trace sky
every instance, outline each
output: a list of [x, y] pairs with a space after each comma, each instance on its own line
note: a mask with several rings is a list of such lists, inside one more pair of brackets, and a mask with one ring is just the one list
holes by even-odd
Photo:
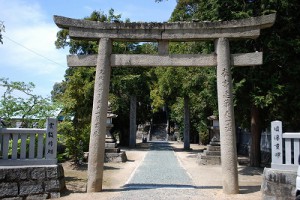
[[[61, 82], [64, 78], [65, 70], [67, 69], [66, 58], [68, 54], [68, 49], [56, 49], [54, 43], [56, 39], [56, 34], [60, 29], [53, 23], [53, 15], [58, 15], [77, 19], [81, 19], [90, 15], [93, 10], [101, 11], [107, 14], [112, 7], [116, 14], [121, 14], [123, 20], [128, 18], [133, 22], [163, 22], [168, 21], [176, 5], [176, 0], [169, 0], [158, 3], [153, 0], [0, 0], [0, 21], [4, 21], [5, 29], [3, 36], [3, 44], [0, 43], [0, 78], [7, 78], [11, 81], [21, 81], [26, 83], [33, 82], [35, 85], [34, 93], [48, 98], [55, 82]], [[2, 96], [3, 89], [0, 88], [0, 92]]]

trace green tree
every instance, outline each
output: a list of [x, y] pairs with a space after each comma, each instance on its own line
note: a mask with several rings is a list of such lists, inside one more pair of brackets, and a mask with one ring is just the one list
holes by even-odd
[[189, 110], [185, 112], [190, 114], [190, 131], [191, 141], [197, 142], [199, 133], [203, 134], [208, 133], [205, 124], [207, 124], [207, 117], [209, 116], [217, 111], [215, 70], [212, 68], [196, 68], [192, 67], [186, 68], [174, 68], [170, 67], [168, 68], [158, 68], [155, 70], [158, 81], [152, 87], [151, 96], [153, 100], [153, 107], [157, 109], [164, 105], [168, 105], [170, 117], [171, 121], [179, 125], [181, 134], [183, 132], [184, 122], [184, 99], [189, 100]]
[[150, 120], [151, 116], [151, 111], [149, 93], [150, 95], [149, 82], [150, 80], [148, 74], [149, 69], [139, 68], [121, 68], [117, 69], [113, 69], [111, 78], [110, 101], [111, 101], [113, 110], [118, 116], [114, 121], [115, 129], [119, 134], [120, 141], [122, 145], [128, 145], [129, 139], [129, 117], [130, 109], [129, 111], [130, 99], [131, 96], [136, 96], [138, 104], [137, 107], [137, 124], [143, 123]]
[[61, 134], [63, 144], [66, 145], [67, 156], [73, 159], [75, 163], [79, 162], [83, 155], [83, 151], [88, 151], [89, 137], [91, 117], [92, 110], [93, 96], [95, 69], [93, 68], [80, 67], [78, 68], [70, 68], [66, 70], [65, 81], [55, 85], [54, 89], [57, 89], [52, 91], [52, 99], [56, 102], [62, 106], [62, 111], [60, 115], [64, 116], [64, 121], [58, 125], [58, 129]]
[[[95, 72], [95, 68], [80, 67], [76, 68], [68, 68], [65, 73], [65, 80], [55, 84], [51, 93], [53, 102], [56, 102], [62, 106], [62, 112], [59, 114], [64, 117], [64, 121], [58, 125], [58, 129], [61, 133], [61, 140], [66, 147], [66, 156], [72, 159], [75, 163], [79, 163], [84, 151], [88, 151], [89, 137], [91, 118], [93, 98], [93, 93]], [[57, 39], [55, 42], [56, 48], [64, 48], [68, 47], [71, 54], [85, 55], [90, 54], [96, 54], [98, 50], [98, 45], [96, 41], [74, 40], [69, 38], [69, 31], [64, 29], [57, 32]], [[102, 11], [93, 11], [90, 16], [85, 18], [87, 20], [100, 21], [102, 22], [107, 21], [108, 17]]]
[[255, 40], [249, 40], [237, 42], [231, 42], [231, 52], [235, 53], [259, 51], [264, 51], [264, 64], [260, 67], [234, 68], [233, 73], [235, 96], [235, 112], [237, 124], [245, 128], [251, 128], [252, 137], [251, 156], [251, 166], [259, 166], [260, 162], [260, 136], [262, 128], [269, 127], [270, 121], [277, 119], [283, 120], [286, 126], [292, 129], [300, 127], [295, 123], [299, 117], [299, 91], [295, 77], [299, 76], [299, 61], [297, 58], [299, 55], [299, 12], [297, 12], [300, 3], [296, 0], [290, 1], [285, 0], [273, 1], [268, 0], [244, 1], [229, 1], [213, 0], [209, 1], [195, 0], [180, 0], [178, 3], [172, 15], [172, 21], [179, 21], [183, 19], [189, 21], [195, 20], [208, 21], [228, 20], [237, 19], [266, 14], [277, 11], [277, 17], [275, 25], [269, 29], [263, 30], [261, 36]]
[[[277, 2], [269, 1], [257, 1], [250, 5], [248, 9], [252, 11], [251, 15], [261, 15], [276, 10], [277, 14], [276, 22], [272, 28], [263, 31], [261, 37], [254, 41], [249, 41], [245, 43], [244, 48], [262, 51], [264, 52], [264, 62], [263, 66], [249, 69], [235, 70], [234, 75], [237, 84], [242, 84], [242, 87], [239, 86], [237, 103], [243, 103], [238, 100], [243, 98], [242, 95], [248, 94], [249, 98], [248, 104], [248, 109], [238, 110], [240, 114], [245, 113], [250, 111], [251, 115], [250, 121], [252, 137], [251, 155], [250, 159], [253, 166], [258, 166], [260, 163], [260, 134], [263, 128], [270, 127], [270, 122], [276, 119], [283, 120], [285, 127], [292, 129], [296, 129], [300, 128], [298, 124], [295, 120], [299, 120], [299, 103], [296, 102], [300, 98], [297, 86], [297, 82], [294, 77], [299, 76], [299, 63], [298, 59], [299, 53], [299, 28], [297, 28], [299, 15], [297, 9], [300, 5], [299, 1], [286, 1], [282, 0]], [[237, 49], [240, 47], [234, 47]]]
[[34, 94], [33, 89], [34, 91], [35, 86], [32, 82], [28, 83], [12, 81], [6, 78], [0, 78], [0, 86], [4, 91], [1, 96], [0, 105], [0, 118], [6, 122], [7, 127], [13, 127], [15, 126], [11, 123], [13, 118], [20, 118], [22, 123], [22, 128], [31, 127], [33, 122], [38, 121], [40, 127], [43, 127], [47, 117], [53, 117], [57, 109], [57, 107], [51, 102], [49, 98], [45, 98], [39, 95]]
[[[207, 117], [216, 111], [217, 106], [215, 97], [216, 91], [215, 82], [215, 69], [211, 68], [204, 68], [186, 67], [177, 68], [171, 67], [167, 68], [163, 67], [159, 67], [154, 70], [156, 75], [156, 81], [153, 83], [151, 92], [152, 106], [157, 110], [165, 104], [168, 109], [171, 122], [179, 125], [181, 134], [184, 130], [184, 119], [190, 118], [190, 131], [185, 130], [190, 133], [191, 141], [196, 142], [198, 141], [199, 133], [203, 134], [207, 134], [206, 126], [202, 126], [207, 123], [206, 121]], [[169, 46], [169, 50], [170, 54], [186, 54], [211, 53], [213, 48], [212, 43], [202, 42], [172, 42]], [[187, 115], [184, 117], [183, 113], [190, 113], [190, 117]], [[207, 98], [208, 93], [212, 98], [210, 99]], [[184, 106], [184, 102], [190, 106]], [[188, 110], [184, 110], [184, 108], [189, 108]], [[201, 103], [199, 103], [199, 99], [201, 99]], [[188, 128], [187, 121], [186, 123]]]
[[[75, 159], [75, 161], [79, 159], [80, 152], [76, 152], [77, 147], [70, 144], [77, 144], [81, 141], [84, 151], [88, 151], [88, 143], [90, 128], [93, 98], [93, 93], [95, 73], [95, 68], [88, 68], [83, 66], [78, 68], [69, 68], [66, 72], [64, 81], [60, 83], [55, 84], [52, 93], [52, 99], [63, 104], [63, 115], [67, 117], [66, 125], [64, 130], [70, 129], [66, 135], [66, 141], [69, 141], [69, 150]], [[117, 132], [122, 144], [128, 144], [129, 118], [129, 103], [130, 95], [137, 95], [138, 101], [138, 122], [145, 121], [149, 115], [145, 112], [139, 112], [139, 110], [145, 111], [150, 110], [149, 101], [149, 97], [147, 100], [147, 91], [149, 91], [147, 81], [148, 69], [126, 68], [112, 68], [110, 91], [110, 100], [112, 104], [112, 109], [118, 116], [114, 121], [114, 131]], [[61, 48], [70, 47], [70, 54], [97, 54], [98, 48], [97, 42], [80, 40], [74, 40], [69, 38], [68, 30], [60, 30], [57, 34], [57, 39], [55, 43], [57, 48]], [[146, 43], [144, 48], [139, 43], [125, 42], [113, 42], [113, 53], [123, 54], [138, 53], [145, 50], [150, 50]], [[99, 11], [92, 12], [90, 16], [85, 18], [86, 20], [101, 21], [101, 22], [108, 21], [108, 22], [121, 21], [121, 15], [115, 15], [112, 8], [107, 15]]]

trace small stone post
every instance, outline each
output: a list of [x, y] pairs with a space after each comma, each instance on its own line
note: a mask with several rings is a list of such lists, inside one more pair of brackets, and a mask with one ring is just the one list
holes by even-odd
[[235, 126], [234, 113], [232, 91], [232, 81], [231, 74], [230, 55], [229, 40], [226, 38], [220, 38], [216, 41], [217, 55], [217, 81], [218, 101], [220, 133], [221, 153], [221, 161], [223, 181], [223, 192], [227, 194], [236, 194], [239, 192], [238, 179], [237, 162], [236, 141]]
[[98, 192], [102, 191], [103, 172], [105, 149], [106, 123], [107, 119], [108, 100], [110, 77], [111, 69], [110, 60], [110, 56], [112, 49], [112, 43], [110, 39], [106, 38], [101, 38], [99, 42], [99, 47], [96, 70], [93, 105], [92, 118], [90, 138], [89, 150], [88, 169], [88, 173], [87, 192]]
[[130, 98], [130, 138], [129, 145], [132, 149], [133, 148], [136, 146], [136, 96], [132, 95]]

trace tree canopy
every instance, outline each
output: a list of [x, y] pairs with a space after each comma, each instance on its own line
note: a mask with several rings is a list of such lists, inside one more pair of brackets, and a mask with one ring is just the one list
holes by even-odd
[[[88, 147], [93, 99], [95, 71], [94, 67], [89, 68], [84, 66], [80, 67], [66, 69], [65, 79], [63, 82], [55, 84], [52, 93], [53, 100], [62, 104], [64, 109], [62, 115], [66, 116], [65, 121], [61, 124], [62, 130], [66, 136], [65, 141], [69, 147], [68, 151], [74, 156], [75, 160], [78, 160], [81, 154], [78, 150], [88, 151]], [[138, 114], [137, 118], [138, 122], [143, 122], [149, 118], [150, 103], [149, 96], [148, 71], [147, 69], [125, 68], [119, 69], [115, 67], [112, 71], [110, 87], [110, 94], [109, 99], [112, 106], [112, 111], [118, 115], [114, 122], [114, 131], [122, 144], [128, 144], [129, 140], [129, 103], [131, 94], [137, 96], [138, 106]], [[98, 43], [92, 41], [74, 40], [69, 38], [68, 30], [60, 30], [57, 34], [57, 39], [55, 43], [57, 48], [62, 48], [69, 47], [71, 54], [85, 55], [90, 54], [98, 54]], [[124, 53], [130, 54], [135, 53], [139, 53], [143, 51], [151, 51], [151, 47], [146, 44], [142, 47], [139, 43], [125, 42], [113, 42], [113, 53], [123, 54]], [[93, 11], [90, 16], [85, 18], [86, 20], [101, 21], [121, 21], [121, 15], [115, 15], [112, 8], [107, 15], [100, 11]], [[81, 140], [82, 148], [77, 148]], [[147, 112], [139, 112], [141, 110]]]
[[0, 118], [4, 120], [7, 127], [16, 127], [12, 122], [13, 118], [21, 120], [23, 129], [24, 128], [33, 126], [33, 122], [39, 122], [38, 126], [43, 127], [47, 117], [52, 117], [56, 114], [57, 108], [50, 100], [39, 95], [34, 94], [33, 89], [34, 91], [35, 86], [32, 82], [28, 83], [14, 81], [10, 81], [6, 78], [0, 78], [0, 86], [3, 90], [3, 94], [1, 95], [0, 106]]
[[263, 65], [258, 67], [232, 68], [233, 77], [235, 104], [236, 125], [246, 128], [251, 128], [253, 144], [251, 148], [254, 155], [252, 160], [256, 166], [259, 164], [259, 144], [261, 130], [269, 127], [271, 121], [278, 119], [283, 121], [285, 126], [290, 129], [299, 129], [299, 101], [299, 87], [297, 88], [297, 82], [295, 78], [299, 75], [299, 45], [299, 14], [298, 10], [300, 6], [299, 1], [294, 0], [290, 1], [284, 0], [273, 1], [269, 0], [239, 1], [233, 1], [213, 0], [209, 1], [197, 0], [179, 0], [177, 5], [171, 17], [171, 21], [196, 21], [194, 20], [207, 21], [232, 20], [262, 15], [274, 12], [277, 12], [277, 18], [274, 26], [266, 30], [262, 30], [261, 36], [256, 40], [236, 41], [232, 41], [230, 45], [232, 53], [263, 51], [264, 55]]

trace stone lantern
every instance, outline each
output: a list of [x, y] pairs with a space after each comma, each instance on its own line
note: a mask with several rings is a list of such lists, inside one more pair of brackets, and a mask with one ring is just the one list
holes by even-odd
[[206, 118], [211, 121], [211, 125], [213, 126], [209, 126], [210, 138], [211, 139], [209, 144], [207, 145], [207, 149], [202, 152], [204, 153], [199, 153], [198, 156], [198, 163], [201, 165], [220, 165], [221, 163], [220, 141], [219, 121], [218, 117], [213, 115]]
[[114, 137], [112, 135], [110, 131], [113, 126], [114, 126], [112, 122], [112, 119], [117, 117], [117, 115], [112, 113], [111, 108], [111, 104], [112, 103], [108, 102], [108, 110], [107, 114], [106, 131], [106, 137], [105, 142], [108, 143], [114, 143], [116, 148], [116, 141]]
[[210, 142], [214, 144], [219, 145], [220, 143], [220, 137], [219, 124], [219, 120], [217, 116], [216, 116], [213, 115], [206, 118], [212, 122], [212, 126], [209, 127], [210, 131], [209, 130], [210, 134], [210, 138], [211, 140]]
[[113, 126], [112, 119], [117, 117], [117, 115], [112, 113], [111, 108], [111, 104], [112, 103], [108, 102], [107, 123], [106, 121], [106, 130], [105, 149], [105, 162], [125, 162], [127, 161], [127, 157], [125, 151], [121, 151], [117, 146], [116, 140], [115, 139], [112, 135], [110, 131]]

